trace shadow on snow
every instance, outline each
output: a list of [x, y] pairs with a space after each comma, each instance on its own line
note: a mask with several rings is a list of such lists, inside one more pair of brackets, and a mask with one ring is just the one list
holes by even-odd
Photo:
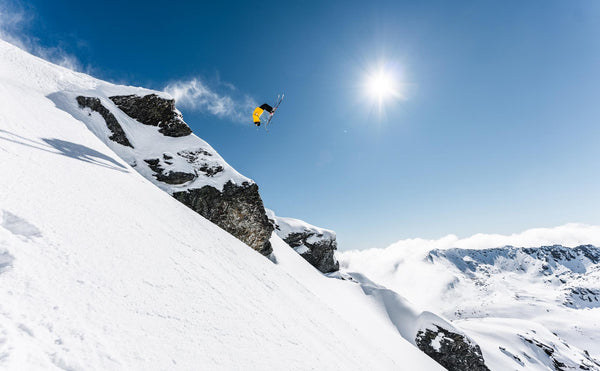
[[0, 139], [40, 150], [47, 152], [61, 155], [92, 164], [111, 169], [123, 172], [128, 172], [125, 166], [112, 158], [98, 151], [83, 145], [55, 138], [42, 138], [42, 142], [35, 141], [4, 130], [0, 129]]

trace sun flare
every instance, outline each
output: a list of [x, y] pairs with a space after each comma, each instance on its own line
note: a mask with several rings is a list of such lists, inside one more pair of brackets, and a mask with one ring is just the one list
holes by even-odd
[[403, 99], [402, 89], [402, 85], [399, 79], [398, 72], [398, 68], [394, 68], [386, 65], [380, 65], [379, 67], [366, 73], [364, 85], [367, 94], [378, 107], [381, 114], [384, 109], [384, 103], [393, 99]]
[[395, 88], [393, 78], [390, 74], [383, 71], [378, 71], [377, 73], [369, 76], [367, 84], [370, 96], [380, 99], [383, 99], [395, 95]]

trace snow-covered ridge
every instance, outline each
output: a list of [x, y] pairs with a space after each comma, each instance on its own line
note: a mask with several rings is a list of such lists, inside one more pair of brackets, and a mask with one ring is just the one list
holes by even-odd
[[600, 263], [600, 249], [591, 245], [583, 245], [572, 248], [558, 245], [531, 248], [507, 246], [499, 248], [483, 249], [436, 249], [429, 252], [428, 259], [444, 258], [450, 261], [463, 272], [468, 270], [475, 271], [481, 265], [495, 265], [504, 270], [517, 271], [524, 271], [535, 269], [547, 275], [557, 271], [561, 272], [568, 270], [574, 273], [584, 273], [591, 267]]
[[[110, 90], [111, 96], [107, 95], [105, 89], [61, 91], [48, 96], [57, 106], [82, 122], [122, 158], [158, 187], [171, 194], [208, 185], [220, 190], [230, 181], [234, 184], [253, 183], [250, 179], [241, 175], [234, 169], [206, 142], [193, 134], [177, 137], [163, 135], [158, 127], [142, 124], [122, 111], [114, 101], [118, 97], [132, 96], [141, 98], [159, 95], [156, 91], [141, 97], [127, 87], [123, 87], [119, 90], [112, 86]], [[110, 139], [114, 134], [107, 125], [106, 119], [97, 111], [83, 105], [78, 97], [96, 98], [107, 111], [115, 117], [131, 146], [127, 146]], [[186, 177], [177, 177], [172, 174], [186, 174]]]
[[[494, 275], [502, 274], [507, 285], [514, 284], [515, 298], [524, 297], [539, 298], [541, 291], [545, 292], [544, 298], [551, 298], [554, 294], [554, 301], [573, 308], [600, 307], [600, 249], [591, 245], [584, 245], [571, 248], [559, 245], [534, 248], [519, 248], [508, 246], [501, 248], [474, 250], [456, 249], [434, 250], [429, 253], [428, 259], [433, 262], [439, 261], [443, 264], [450, 264], [461, 273], [483, 285], [494, 280]], [[528, 281], [537, 280], [539, 286], [535, 292], [526, 286], [519, 285], [519, 281], [526, 277]]]
[[[184, 172], [197, 175], [194, 180], [181, 184], [168, 184], [158, 181], [153, 182], [160, 188], [172, 194], [173, 192], [210, 185], [221, 190], [229, 180], [235, 184], [252, 183], [251, 179], [243, 176], [234, 169], [206, 142], [193, 134], [178, 138], [165, 136], [154, 126], [143, 125], [123, 112], [110, 98], [118, 96], [156, 96], [164, 100], [173, 100], [171, 96], [164, 92], [137, 87], [112, 84], [53, 64], [31, 55], [5, 42], [0, 40], [0, 76], [6, 88], [31, 89], [51, 99], [57, 107], [81, 121], [108, 146], [131, 165], [138, 166], [137, 170], [150, 180], [155, 179], [154, 172], [143, 160], [150, 159], [159, 159], [159, 165], [164, 173], [175, 172]], [[122, 145], [108, 138], [113, 134], [108, 128], [104, 119], [99, 113], [88, 108], [82, 110], [77, 100], [78, 96], [98, 98], [100, 102], [119, 122], [133, 148]], [[217, 172], [201, 169], [223, 169]], [[164, 154], [173, 158], [165, 159]]]

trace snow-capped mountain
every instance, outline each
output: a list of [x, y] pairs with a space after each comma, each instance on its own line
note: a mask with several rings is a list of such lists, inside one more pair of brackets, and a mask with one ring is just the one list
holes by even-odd
[[[406, 338], [411, 332], [400, 333], [390, 318], [393, 312], [397, 321], [424, 317], [406, 301], [384, 303], [384, 297], [369, 295], [357, 281], [324, 277], [274, 233], [270, 238], [271, 261], [169, 194], [193, 183], [196, 178], [166, 186], [157, 182], [161, 172], [168, 177], [180, 171], [215, 182], [214, 188], [231, 184], [252, 186], [252, 182], [229, 167], [210, 146], [187, 131], [163, 93], [138, 88], [114, 85], [50, 64], [0, 40], [0, 216], [0, 369], [106, 369], [351, 369], [364, 370], [421, 369], [434, 370], [442, 368]], [[122, 100], [133, 95], [142, 99], [161, 98], [172, 121], [144, 124], [131, 117]], [[207, 151], [189, 162], [174, 157], [190, 147]], [[170, 151], [158, 150], [143, 140], [148, 137], [169, 144]], [[163, 135], [172, 128], [181, 136]], [[202, 170], [205, 161], [214, 174]], [[412, 329], [430, 326], [427, 320]], [[383, 304], [392, 309], [382, 313]], [[113, 125], [112, 115], [122, 130]]]
[[461, 245], [460, 241], [447, 244], [436, 241], [411, 240], [393, 245], [386, 249], [346, 252], [339, 255], [342, 269], [360, 272], [403, 295], [410, 300], [441, 314], [464, 331], [481, 347], [486, 364], [493, 369], [542, 369], [559, 370], [578, 369], [599, 370], [600, 364], [600, 249], [590, 245], [567, 247], [560, 245], [536, 247], [455, 248], [450, 246]]

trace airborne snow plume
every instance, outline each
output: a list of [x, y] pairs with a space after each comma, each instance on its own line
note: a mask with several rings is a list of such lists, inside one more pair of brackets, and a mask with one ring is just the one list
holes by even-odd
[[0, 38], [20, 47], [20, 48], [49, 61], [72, 70], [82, 71], [83, 67], [76, 57], [68, 53], [59, 47], [47, 47], [40, 45], [37, 40], [28, 36], [24, 30], [34, 19], [34, 15], [30, 8], [18, 2], [5, 1], [0, 3]]
[[[176, 81], [170, 83], [163, 89], [175, 99], [178, 105], [182, 107], [200, 111], [207, 112], [218, 117], [232, 120], [239, 123], [248, 122], [249, 112], [257, 106], [256, 102], [247, 96], [238, 99], [228, 95], [219, 94], [212, 88], [198, 78], [191, 78], [193, 79]], [[227, 83], [229, 90], [234, 90], [230, 84]]]

